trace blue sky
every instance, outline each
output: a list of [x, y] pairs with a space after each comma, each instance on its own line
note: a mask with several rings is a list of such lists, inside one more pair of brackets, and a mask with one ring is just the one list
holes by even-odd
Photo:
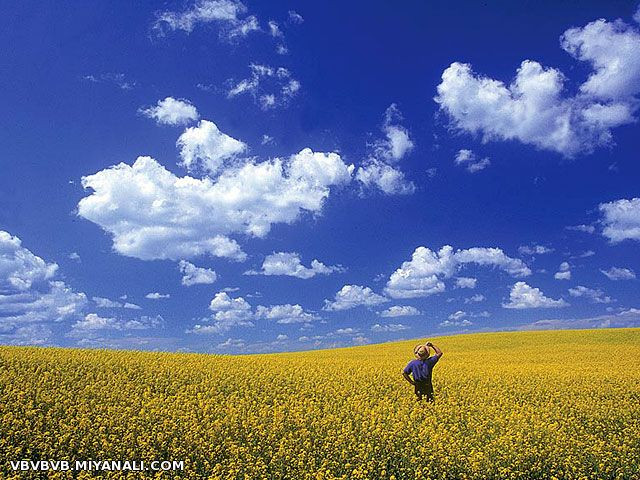
[[104, 2], [17, 4], [2, 6], [1, 98], [0, 223], [0, 343], [243, 353], [331, 347], [478, 331], [539, 328], [584, 328], [640, 326], [637, 276], [640, 272], [640, 207], [637, 118], [640, 113], [640, 13], [635, 2], [538, 2], [524, 6], [510, 3], [391, 2], [238, 2], [229, 0], [156, 3]]

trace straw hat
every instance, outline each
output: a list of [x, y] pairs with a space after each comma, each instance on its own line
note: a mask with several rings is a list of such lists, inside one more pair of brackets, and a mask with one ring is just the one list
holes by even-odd
[[422, 358], [426, 358], [429, 357], [429, 349], [426, 345], [422, 344], [421, 344], [414, 346], [414, 354], [415, 354]]

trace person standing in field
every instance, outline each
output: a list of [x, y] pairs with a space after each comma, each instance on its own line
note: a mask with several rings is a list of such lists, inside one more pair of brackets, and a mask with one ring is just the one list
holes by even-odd
[[[422, 400], [422, 396], [425, 395], [428, 402], [434, 402], [433, 388], [432, 383], [432, 369], [444, 353], [430, 341], [424, 345], [418, 345], [414, 348], [414, 352], [416, 359], [410, 361], [403, 371], [403, 376], [410, 384], [414, 385], [416, 397], [418, 401]], [[430, 347], [436, 354], [430, 357]]]

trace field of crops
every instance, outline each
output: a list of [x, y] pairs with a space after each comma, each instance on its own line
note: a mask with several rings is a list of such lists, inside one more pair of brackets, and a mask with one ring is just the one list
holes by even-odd
[[[162, 478], [263, 479], [472, 479], [631, 479], [640, 477], [640, 329], [502, 333], [466, 335], [433, 339], [445, 354], [434, 370], [435, 404], [417, 403], [410, 385], [401, 377], [401, 370], [412, 357], [413, 341], [335, 350], [267, 355], [229, 356], [13, 347], [0, 347], [0, 478], [36, 478], [38, 473], [12, 472], [8, 460], [43, 459], [185, 460], [184, 471], [148, 473]], [[86, 478], [91, 473], [49, 472], [48, 478]], [[106, 478], [141, 478], [141, 472], [110, 472]]]

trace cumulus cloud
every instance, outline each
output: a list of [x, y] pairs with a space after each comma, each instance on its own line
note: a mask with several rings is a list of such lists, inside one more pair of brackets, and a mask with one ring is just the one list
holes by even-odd
[[251, 306], [243, 297], [232, 298], [225, 292], [221, 291], [217, 293], [211, 301], [209, 308], [213, 313], [210, 318], [204, 318], [202, 324], [197, 324], [191, 329], [187, 330], [187, 333], [206, 334], [219, 334], [236, 327], [253, 327], [255, 320], [263, 319], [282, 324], [289, 324], [300, 323], [307, 324], [319, 318], [315, 314], [306, 311], [299, 305], [288, 304], [267, 306], [260, 305], [253, 311]]
[[253, 63], [249, 65], [250, 73], [250, 77], [237, 81], [230, 80], [231, 87], [227, 93], [227, 98], [232, 98], [245, 94], [250, 94], [263, 110], [268, 110], [273, 108], [287, 106], [290, 100], [298, 94], [301, 87], [300, 82], [294, 78], [289, 70], [283, 67], [274, 67]]
[[486, 168], [491, 165], [490, 159], [486, 157], [482, 159], [477, 159], [476, 155], [471, 150], [465, 149], [460, 149], [456, 155], [455, 160], [455, 165], [460, 166], [464, 166], [466, 170], [470, 173], [475, 173], [480, 171]]
[[382, 127], [382, 131], [385, 137], [374, 142], [372, 154], [356, 172], [356, 179], [369, 188], [377, 188], [389, 195], [401, 195], [414, 193], [415, 185], [406, 179], [404, 173], [394, 165], [413, 149], [414, 145], [406, 128], [400, 124], [402, 117], [400, 112], [395, 104], [391, 104], [386, 110]]
[[86, 294], [75, 291], [63, 282], [54, 279], [58, 269], [57, 264], [47, 262], [23, 246], [19, 238], [4, 231], [0, 231], [0, 343], [18, 345], [35, 344], [40, 345], [51, 344], [53, 333], [47, 324], [74, 318], [80, 313], [87, 303]]
[[183, 99], [176, 99], [170, 96], [158, 101], [156, 106], [140, 109], [140, 112], [144, 115], [155, 120], [158, 124], [173, 125], [183, 125], [198, 120], [199, 116], [196, 107], [187, 100]]
[[445, 245], [437, 252], [422, 246], [417, 248], [412, 255], [412, 259], [403, 263], [390, 277], [385, 288], [385, 293], [393, 298], [408, 298], [423, 297], [445, 291], [445, 284], [443, 280], [451, 277], [463, 266], [470, 263], [482, 266], [490, 266], [502, 269], [509, 274], [517, 277], [530, 275], [531, 271], [521, 260], [509, 257], [499, 248], [493, 248], [475, 247], [468, 249], [454, 251], [451, 246]]
[[0, 231], [0, 292], [7, 290], [28, 291], [34, 283], [41, 282], [52, 278], [57, 273], [58, 265], [54, 263], [48, 263], [22, 246], [21, 240], [5, 231]]
[[339, 266], [328, 266], [315, 259], [311, 263], [310, 268], [303, 265], [299, 254], [295, 252], [276, 252], [265, 257], [261, 270], [259, 271], [250, 270], [244, 273], [247, 275], [262, 275], [273, 276], [277, 275], [290, 276], [304, 279], [308, 279], [320, 274], [328, 274], [343, 271], [343, 268]]
[[191, 286], [199, 284], [213, 284], [217, 279], [217, 273], [211, 269], [198, 267], [187, 261], [181, 260], [178, 266], [180, 271], [183, 275], [181, 282], [183, 286]]
[[571, 278], [571, 272], [569, 263], [565, 261], [560, 264], [559, 267], [558, 271], [554, 274], [554, 278], [557, 280], [570, 280]]
[[84, 188], [93, 192], [78, 202], [78, 215], [98, 225], [112, 236], [114, 250], [119, 254], [144, 260], [161, 259], [182, 260], [206, 254], [242, 261], [247, 257], [236, 241], [228, 237], [233, 234], [265, 237], [274, 223], [293, 223], [305, 212], [318, 213], [333, 187], [350, 183], [353, 166], [346, 165], [337, 153], [314, 152], [307, 148], [286, 159], [277, 158], [259, 163], [249, 162], [237, 167], [225, 169], [216, 180], [208, 178], [178, 177], [166, 169], [151, 157], [139, 157], [132, 166], [122, 163], [82, 178]]
[[473, 322], [465, 317], [467, 316], [465, 312], [459, 311], [451, 315], [450, 315], [448, 319], [443, 321], [439, 323], [439, 326], [444, 328], [455, 327], [465, 327], [472, 326]]
[[253, 316], [250, 305], [243, 297], [232, 298], [225, 292], [218, 292], [211, 301], [209, 308], [213, 313], [211, 317], [202, 319], [203, 322], [207, 322], [207, 324], [196, 324], [193, 328], [186, 331], [187, 333], [202, 334], [217, 334], [225, 332], [235, 327], [253, 327], [254, 323], [252, 322]]
[[196, 171], [200, 169], [210, 175], [216, 175], [225, 166], [225, 162], [231, 162], [247, 151], [248, 147], [245, 143], [230, 136], [220, 131], [216, 124], [207, 120], [201, 120], [197, 126], [188, 128], [181, 134], [177, 141], [177, 145], [180, 150], [181, 164], [189, 171]]
[[48, 281], [28, 290], [13, 291], [6, 294], [0, 294], [0, 319], [4, 325], [16, 325], [20, 323], [55, 322], [71, 318], [81, 312], [87, 303], [86, 295], [81, 292], [76, 292], [62, 281]]
[[98, 346], [108, 340], [105, 335], [113, 340], [113, 334], [119, 332], [127, 332], [158, 329], [164, 325], [164, 319], [159, 315], [154, 317], [142, 316], [140, 318], [127, 320], [110, 317], [103, 317], [95, 313], [89, 313], [84, 318], [77, 321], [73, 324], [71, 330], [67, 333], [67, 337], [79, 339], [78, 344], [89, 346]]
[[570, 295], [574, 297], [582, 297], [586, 298], [590, 300], [594, 303], [602, 303], [606, 304], [610, 303], [614, 301], [611, 297], [607, 296], [602, 290], [598, 289], [593, 289], [579, 285], [574, 288], [571, 288], [568, 290]]
[[356, 173], [356, 179], [361, 182], [364, 186], [371, 188], [377, 187], [384, 193], [388, 195], [400, 195], [411, 194], [415, 192], [415, 185], [411, 182], [406, 180], [404, 173], [395, 167], [387, 164], [372, 157], [363, 166], [359, 167]]
[[636, 198], [629, 199], [621, 199], [599, 205], [599, 210], [601, 214], [601, 222], [603, 226], [602, 234], [609, 239], [611, 243], [618, 243], [625, 240], [635, 240], [640, 241], [640, 198]]
[[563, 298], [555, 300], [545, 296], [539, 288], [531, 287], [526, 283], [521, 281], [514, 284], [510, 292], [510, 297], [509, 302], [502, 305], [504, 308], [513, 309], [547, 308], [565, 307], [569, 305]]
[[401, 331], [409, 329], [409, 327], [405, 325], [401, 324], [375, 324], [371, 327], [371, 331], [378, 333], [395, 332]]
[[81, 320], [79, 320], [71, 327], [75, 330], [90, 330], [113, 329], [120, 329], [121, 327], [120, 323], [116, 318], [108, 317], [101, 317], [95, 313], [89, 313]]
[[617, 267], [612, 267], [607, 270], [600, 270], [605, 276], [611, 280], [617, 281], [618, 280], [631, 280], [636, 278], [636, 273], [632, 270], [627, 268]]
[[360, 306], [372, 307], [388, 301], [385, 297], [375, 293], [368, 287], [356, 285], [345, 285], [337, 292], [333, 301], [325, 300], [325, 305], [324, 310], [333, 311], [339, 311], [353, 308]]
[[311, 313], [307, 312], [299, 305], [283, 304], [285, 305], [265, 306], [259, 305], [256, 309], [255, 317], [259, 319], [265, 319], [275, 321], [280, 324], [307, 323], [320, 318]]
[[222, 34], [230, 37], [245, 36], [254, 31], [259, 30], [257, 19], [253, 16], [244, 17], [248, 9], [240, 2], [232, 0], [197, 0], [191, 7], [183, 11], [164, 11], [157, 14], [157, 18], [153, 25], [153, 29], [158, 36], [165, 36], [168, 32], [180, 30], [190, 34], [198, 24], [205, 24], [216, 23], [223, 28]]
[[420, 315], [423, 313], [416, 308], [412, 306], [399, 306], [395, 305], [397, 306], [392, 306], [385, 310], [378, 313], [382, 317], [391, 318], [405, 316], [415, 316]]
[[374, 143], [374, 150], [376, 158], [396, 162], [400, 160], [415, 147], [410, 137], [409, 132], [400, 122], [403, 120], [401, 113], [396, 104], [391, 104], [384, 113], [384, 120], [382, 128], [385, 138], [378, 140]]
[[483, 141], [500, 140], [515, 140], [546, 150], [555, 151], [567, 157], [572, 157], [580, 153], [593, 151], [596, 147], [612, 143], [612, 128], [636, 121], [634, 115], [638, 107], [636, 96], [640, 90], [640, 34], [636, 28], [621, 21], [610, 22], [600, 19], [580, 28], [569, 29], [561, 37], [561, 47], [577, 60], [585, 62], [591, 67], [592, 72], [573, 97], [564, 92], [565, 76], [557, 69], [547, 68], [532, 60], [524, 60], [509, 86], [498, 80], [477, 75], [469, 64], [454, 62], [442, 73], [442, 82], [438, 85], [435, 100], [451, 120], [453, 127], [461, 131], [482, 135]]

